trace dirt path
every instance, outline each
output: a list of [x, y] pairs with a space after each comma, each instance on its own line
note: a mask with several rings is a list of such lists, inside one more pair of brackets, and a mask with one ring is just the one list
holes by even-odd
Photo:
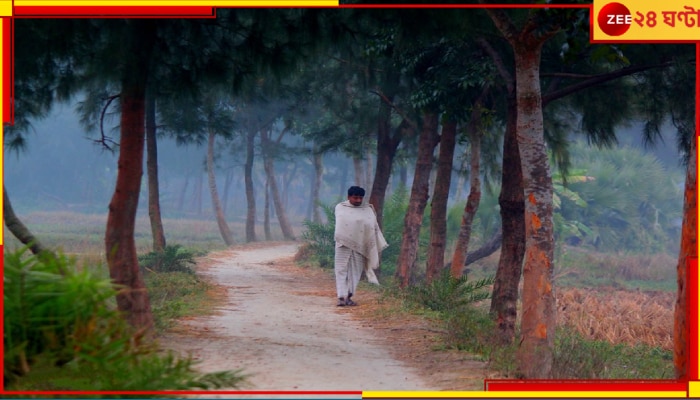
[[280, 242], [249, 245], [211, 254], [203, 262], [202, 275], [222, 288], [225, 298], [215, 315], [192, 318], [182, 321], [178, 327], [161, 339], [163, 346], [194, 357], [203, 372], [239, 369], [250, 375], [248, 384], [243, 390], [266, 391], [452, 390], [481, 390], [485, 376], [484, 364], [456, 352], [433, 350], [438, 332], [420, 322], [379, 315], [377, 295], [366, 290], [357, 292], [358, 307], [335, 307], [334, 278], [326, 270], [298, 267], [293, 260], [299, 243]]

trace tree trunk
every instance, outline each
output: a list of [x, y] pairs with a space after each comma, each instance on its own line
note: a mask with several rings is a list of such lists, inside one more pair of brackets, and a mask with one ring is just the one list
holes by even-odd
[[201, 216], [202, 214], [202, 191], [203, 181], [201, 172], [198, 170], [197, 175], [196, 173], [195, 183], [193, 191], [192, 203], [191, 208], [195, 214]]
[[393, 136], [391, 132], [390, 120], [391, 112], [390, 107], [382, 103], [380, 106], [377, 140], [377, 159], [374, 177], [369, 202], [374, 208], [377, 214], [377, 220], [380, 227], [383, 227], [383, 207], [385, 200], [386, 192], [389, 182], [393, 161], [402, 138], [405, 129], [408, 129], [408, 125], [405, 121], [398, 127]]
[[246, 227], [246, 242], [253, 242], [257, 240], [255, 231], [256, 211], [256, 204], [254, 192], [253, 178], [254, 150], [254, 142], [256, 133], [253, 131], [247, 133], [246, 148], [246, 159], [244, 167], [244, 173], [245, 189], [247, 204]]
[[234, 181], [234, 172], [231, 168], [226, 174], [224, 185], [224, 192], [222, 198], [222, 209], [225, 218], [228, 214], [229, 206], [229, 199], [231, 198], [230, 193], [230, 188]]
[[[684, 208], [681, 241], [677, 269], [678, 290], [674, 313], [674, 363], [676, 378], [681, 380], [698, 379], [689, 375], [689, 346], [693, 338], [688, 336], [689, 332], [688, 309], [688, 286], [687, 271], [691, 257], [697, 259], [697, 228], [698, 224], [697, 207], [697, 137], [691, 139], [691, 146], [685, 185]], [[698, 299], [690, 299], [696, 301]]]
[[502, 238], [501, 251], [492, 294], [490, 313], [496, 321], [497, 327], [496, 338], [504, 345], [512, 343], [515, 338], [515, 330], [517, 315], [518, 289], [522, 273], [522, 268], [525, 252], [524, 194], [522, 178], [522, 170], [516, 133], [517, 106], [514, 92], [508, 96], [507, 124], [504, 138], [501, 192], [499, 198]]
[[210, 130], [208, 137], [208, 144], [206, 162], [208, 177], [208, 181], [212, 203], [219, 230], [226, 245], [231, 246], [235, 243], [233, 236], [227, 223], [225, 217], [220, 201], [216, 183], [214, 159], [214, 155], [215, 133]]
[[21, 221], [15, 214], [5, 187], [3, 187], [3, 215], [5, 225], [12, 234], [22, 243], [28, 246], [29, 249], [33, 254], [38, 255], [47, 250], [41, 243]]
[[417, 255], [420, 230], [424, 211], [429, 197], [429, 180], [432, 167], [434, 149], [437, 144], [439, 137], [437, 133], [437, 114], [430, 112], [425, 112], [418, 147], [418, 155], [408, 208], [404, 222], [404, 229], [400, 253], [397, 262], [396, 276], [401, 287], [405, 288], [409, 285]]
[[471, 141], [470, 161], [471, 165], [470, 172], [470, 190], [463, 214], [457, 241], [451, 264], [451, 275], [455, 278], [460, 278], [462, 275], [471, 236], [472, 223], [479, 206], [481, 197], [480, 163], [482, 130], [481, 115], [482, 101], [480, 97], [476, 102], [474, 102], [468, 129]]
[[517, 134], [524, 183], [526, 243], [523, 276], [524, 282], [522, 299], [523, 309], [521, 324], [522, 337], [518, 355], [520, 369], [526, 378], [551, 378], [556, 315], [552, 278], [553, 272], [553, 189], [548, 157], [544, 140], [539, 71], [541, 52], [543, 42], [539, 37], [531, 40], [520, 40], [514, 43], [516, 79], [516, 94], [518, 107]]
[[181, 212], [184, 210], [184, 204], [188, 186], [189, 182], [190, 173], [189, 170], [186, 174], [184, 183], [177, 202], [176, 209]]
[[431, 204], [430, 229], [430, 244], [428, 252], [426, 271], [426, 281], [429, 283], [440, 274], [444, 263], [446, 243], [446, 225], [447, 203], [450, 189], [452, 173], [452, 166], [456, 144], [457, 126], [456, 122], [451, 121], [443, 124], [442, 133], [440, 137], [440, 148], [437, 166], [436, 180], [433, 197]]
[[270, 147], [269, 132], [261, 132], [261, 136], [263, 145], [263, 161], [264, 167], [268, 180], [270, 191], [282, 233], [285, 239], [290, 240], [294, 240], [294, 234], [292, 228], [287, 219], [283, 204], [282, 203], [275, 177], [273, 162], [272, 157], [269, 153], [270, 151]]
[[364, 188], [366, 187], [365, 176], [363, 171], [363, 167], [361, 158], [357, 156], [353, 156], [352, 161], [353, 159], [353, 164], [355, 177], [354, 181], [356, 185]]
[[145, 332], [150, 332], [154, 324], [148, 295], [138, 263], [134, 237], [135, 219], [137, 210], [143, 171], [143, 157], [145, 138], [145, 92], [150, 56], [155, 38], [155, 26], [153, 20], [128, 20], [129, 28], [124, 39], [126, 49], [121, 89], [120, 149], [115, 190], [109, 206], [105, 237], [105, 253], [111, 277], [114, 283], [125, 287], [116, 296], [117, 307], [125, 316], [130, 325]]
[[271, 228], [270, 219], [270, 210], [269, 191], [270, 193], [269, 185], [269, 181], [273, 177], [267, 176], [265, 185], [264, 208], [264, 231], [266, 240], [268, 241], [272, 240]]
[[147, 160], [148, 192], [148, 209], [151, 227], [153, 246], [153, 252], [163, 252], [166, 246], [166, 242], [162, 220], [161, 213], [159, 189], [158, 164], [158, 157], [156, 131], [155, 95], [152, 93], [147, 93], [146, 102], [146, 126]]
[[314, 179], [312, 189], [312, 194], [311, 198], [312, 204], [312, 221], [315, 223], [321, 223], [321, 214], [319, 209], [320, 197], [320, 192], [322, 183], [323, 173], [324, 172], [323, 167], [322, 154], [318, 152], [314, 152], [313, 157], [314, 175]]

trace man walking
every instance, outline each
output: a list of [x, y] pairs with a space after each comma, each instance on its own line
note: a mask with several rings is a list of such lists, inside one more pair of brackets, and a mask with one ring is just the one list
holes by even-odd
[[352, 300], [363, 270], [371, 283], [379, 284], [374, 272], [379, 266], [379, 255], [388, 245], [378, 225], [374, 208], [370, 205], [363, 203], [365, 191], [362, 187], [353, 186], [348, 189], [348, 199], [335, 206], [335, 260], [334, 264], [338, 301], [337, 306], [354, 306], [358, 304]]

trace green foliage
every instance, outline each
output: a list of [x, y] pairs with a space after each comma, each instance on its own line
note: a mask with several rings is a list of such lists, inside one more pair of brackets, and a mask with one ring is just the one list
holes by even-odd
[[452, 277], [448, 269], [443, 269], [440, 276], [429, 283], [423, 283], [410, 288], [411, 299], [435, 311], [447, 311], [462, 310], [465, 306], [490, 298], [490, 293], [486, 290], [481, 290], [494, 283], [495, 278], [491, 277], [472, 282], [468, 280], [467, 276], [463, 276], [459, 278]]
[[313, 261], [317, 262], [323, 268], [333, 268], [334, 262], [335, 241], [334, 239], [335, 223], [334, 206], [319, 204], [326, 217], [327, 223], [319, 222], [314, 222], [306, 219], [303, 223], [306, 229], [302, 235], [302, 239], [307, 245], [308, 254]]
[[26, 254], [26, 248], [18, 251], [5, 254], [4, 269], [4, 361], [5, 379], [28, 372], [30, 366], [37, 355], [49, 352], [59, 359], [71, 359], [76, 355], [71, 353], [84, 344], [91, 336], [91, 330], [109, 328], [97, 323], [104, 318], [110, 318], [115, 312], [107, 308], [106, 302], [115, 295], [115, 288], [108, 280], [95, 278], [87, 271], [73, 273], [71, 265], [74, 261], [62, 255], [44, 254], [39, 257]]
[[562, 379], [566, 378], [587, 379], [670, 379], [674, 377], [672, 352], [648, 346], [642, 345], [629, 346], [622, 344], [614, 344], [604, 341], [596, 341], [585, 339], [580, 335], [564, 329], [559, 329], [555, 338], [555, 345], [553, 365], [554, 378]]
[[[383, 224], [382, 231], [389, 245], [382, 253], [381, 260], [381, 273], [385, 276], [393, 276], [395, 272], [401, 248], [404, 226], [406, 212], [408, 208], [409, 194], [408, 189], [403, 186], [399, 186], [392, 194], [385, 203], [383, 211]], [[421, 229], [421, 236], [419, 239], [419, 248], [418, 253], [419, 257], [425, 254], [426, 238], [426, 229]], [[420, 259], [416, 261], [416, 265], [420, 265]]]
[[190, 274], [195, 274], [192, 268], [196, 263], [194, 259], [197, 255], [193, 250], [187, 249], [178, 244], [175, 245], [167, 245], [162, 252], [152, 252], [138, 257], [139, 264], [142, 269], [154, 272], [182, 272]]
[[205, 281], [190, 273], [180, 272], [172, 272], [168, 273], [154, 273], [145, 275], [145, 283], [148, 290], [155, 327], [158, 332], [169, 328], [174, 320], [186, 316], [204, 312], [207, 298], [207, 292], [211, 285]]
[[[597, 149], [592, 152], [581, 143], [571, 145], [572, 164], [586, 172], [581, 180], [571, 180], [566, 187], [566, 192], [560, 191], [559, 206], [558, 234], [565, 234], [578, 237], [582, 243], [603, 251], [626, 249], [631, 251], [650, 252], [675, 251], [679, 230], [674, 224], [681, 216], [682, 198], [679, 187], [669, 173], [657, 159], [632, 148]], [[683, 178], [679, 175], [675, 181], [680, 183]]]
[[446, 316], [447, 336], [446, 341], [453, 347], [473, 353], [489, 356], [493, 351], [492, 340], [496, 326], [495, 322], [489, 315], [487, 311], [476, 307], [462, 307], [456, 312], [449, 312]]
[[108, 280], [94, 277], [88, 268], [76, 273], [75, 261], [62, 255], [44, 254], [37, 256], [27, 254], [27, 249], [6, 253], [4, 261], [5, 278], [4, 285], [4, 382], [8, 390], [180, 390], [197, 388], [208, 389], [239, 386], [245, 379], [239, 371], [226, 371], [210, 374], [196, 373], [192, 359], [179, 359], [171, 354], [163, 354], [153, 343], [143, 340], [141, 333], [135, 332], [113, 306], [116, 287]]

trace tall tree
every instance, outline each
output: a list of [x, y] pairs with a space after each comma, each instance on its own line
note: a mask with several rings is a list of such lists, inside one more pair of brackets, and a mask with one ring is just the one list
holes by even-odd
[[110, 202], [105, 235], [105, 252], [111, 277], [116, 284], [123, 285], [126, 289], [119, 292], [117, 296], [117, 304], [120, 310], [126, 313], [126, 317], [132, 326], [147, 330], [152, 327], [153, 321], [148, 295], [138, 264], [134, 237], [135, 219], [141, 185], [145, 131], [145, 109], [146, 91], [153, 48], [156, 40], [156, 21], [135, 19], [123, 21], [122, 31], [123, 39], [119, 54], [121, 61], [118, 68], [120, 72], [121, 88], [120, 151], [118, 163], [118, 173], [114, 194]]
[[688, 304], [689, 297], [688, 286], [688, 269], [692, 258], [697, 259], [698, 254], [697, 231], [698, 224], [697, 207], [697, 141], [692, 139], [689, 155], [684, 194], [684, 208], [681, 240], [677, 268], [677, 278], [678, 286], [677, 297], [674, 310], [674, 365], [677, 379], [689, 379], [689, 357], [690, 342], [698, 339], [689, 337]]
[[271, 127], [261, 130], [261, 139], [263, 162], [272, 198], [282, 233], [285, 239], [292, 240], [295, 238], [293, 230], [289, 223], [281, 197], [276, 178], [273, 161], [275, 153], [286, 131], [282, 131], [274, 142], [271, 137]]
[[163, 252], [166, 245], [166, 240], [162, 220], [160, 201], [160, 191], [158, 165], [158, 157], [156, 127], [156, 99], [154, 93], [147, 91], [146, 104], [146, 159], [148, 183], [148, 210], [150, 221], [154, 252]]
[[246, 133], [246, 158], [244, 166], [244, 177], [246, 198], [247, 202], [246, 223], [246, 242], [252, 242], [256, 241], [255, 220], [256, 222], [256, 208], [255, 195], [253, 181], [253, 168], [255, 152], [255, 143], [256, 131], [251, 130]]
[[414, 179], [412, 185], [408, 208], [404, 221], [404, 229], [399, 257], [397, 261], [396, 276], [402, 289], [407, 287], [410, 283], [417, 256], [418, 242], [423, 215], [429, 196], [429, 181], [433, 160], [433, 154], [435, 147], [439, 141], [438, 128], [438, 115], [434, 112], [426, 111], [423, 116], [423, 122], [418, 144], [419, 152], [415, 168]]
[[224, 211], [222, 207], [217, 187], [214, 157], [214, 149], [216, 138], [216, 133], [210, 126], [208, 134], [207, 147], [206, 166], [213, 208], [215, 213], [217, 224], [225, 244], [228, 246], [235, 244], [231, 231], [226, 220]]
[[467, 130], [470, 140], [470, 190], [463, 214], [459, 232], [452, 259], [451, 266], [451, 275], [455, 278], [460, 278], [463, 274], [464, 267], [471, 235], [472, 223], [480, 202], [481, 196], [481, 138], [483, 135], [482, 107], [483, 99], [483, 93], [472, 105], [472, 111]]
[[433, 279], [437, 278], [444, 264], [446, 242], [447, 220], [446, 213], [449, 190], [451, 182], [453, 160], [457, 134], [457, 122], [453, 120], [443, 122], [439, 143], [439, 152], [436, 170], [436, 177], [433, 197], [431, 202], [430, 215], [431, 224], [430, 227], [430, 245], [427, 258], [426, 275], [426, 282], [432, 282]]
[[552, 373], [553, 352], [556, 317], [552, 279], [554, 258], [553, 216], [552, 197], [553, 189], [548, 157], [544, 140], [540, 76], [541, 51], [543, 44], [561, 29], [558, 23], [543, 26], [538, 11], [530, 12], [519, 30], [507, 13], [500, 9], [487, 8], [487, 12], [496, 26], [512, 47], [514, 53], [517, 109], [516, 129], [521, 160], [525, 201], [525, 254], [523, 298], [523, 312], [521, 326], [521, 341], [518, 353], [520, 371], [528, 378], [550, 378]]

